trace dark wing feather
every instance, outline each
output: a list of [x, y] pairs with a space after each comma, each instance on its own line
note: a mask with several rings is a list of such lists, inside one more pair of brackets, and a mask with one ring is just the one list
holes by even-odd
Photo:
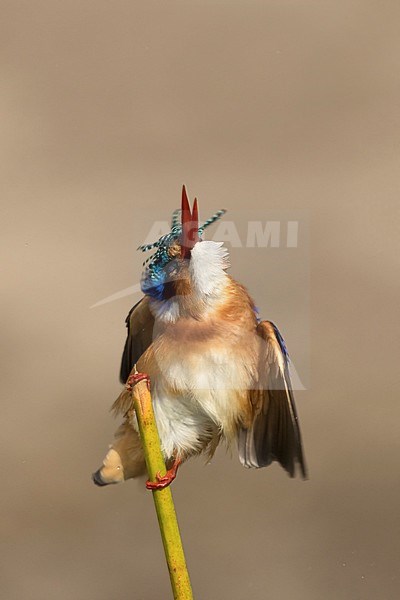
[[149, 307], [149, 299], [145, 295], [130, 311], [125, 321], [128, 331], [121, 362], [120, 375], [120, 379], [121, 383], [125, 383], [134, 365], [150, 345], [153, 340], [154, 318]]
[[282, 337], [274, 324], [267, 321], [263, 321], [257, 325], [257, 333], [262, 339], [259, 369], [259, 380], [256, 389], [249, 392], [254, 409], [254, 417], [252, 425], [247, 429], [242, 428], [239, 434], [239, 456], [242, 463], [247, 467], [264, 467], [277, 460], [291, 477], [295, 476], [297, 463], [303, 478], [307, 477], [299, 425], [289, 373], [287, 351]]

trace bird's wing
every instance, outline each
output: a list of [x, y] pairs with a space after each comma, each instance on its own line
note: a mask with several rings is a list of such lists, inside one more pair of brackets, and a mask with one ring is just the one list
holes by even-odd
[[125, 383], [134, 365], [150, 345], [153, 340], [154, 318], [149, 307], [149, 299], [146, 295], [131, 309], [126, 319], [127, 332], [127, 336], [121, 362], [120, 375], [120, 379], [121, 383]]
[[249, 428], [242, 428], [239, 433], [239, 456], [243, 466], [256, 468], [267, 466], [273, 461], [278, 461], [292, 478], [296, 472], [296, 465], [298, 463], [302, 477], [306, 479], [306, 468], [303, 454], [300, 430], [291, 384], [288, 366], [288, 355], [283, 339], [275, 325], [268, 321], [261, 321], [257, 327], [257, 333], [261, 339], [261, 346], [259, 363], [258, 367], [259, 377], [255, 390], [250, 390], [249, 393], [254, 412], [253, 422]]

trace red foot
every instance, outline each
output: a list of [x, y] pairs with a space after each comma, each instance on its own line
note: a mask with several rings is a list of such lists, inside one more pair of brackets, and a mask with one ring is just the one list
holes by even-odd
[[146, 488], [150, 490], [160, 490], [165, 488], [169, 486], [176, 477], [178, 468], [182, 460], [176, 459], [172, 467], [167, 471], [165, 475], [161, 476], [159, 472], [156, 475], [156, 482], [146, 481]]
[[150, 380], [148, 375], [144, 373], [141, 373], [137, 372], [135, 373], [131, 373], [128, 378], [125, 385], [126, 389], [131, 392], [133, 388], [133, 386], [137, 384], [139, 381], [144, 380], [146, 381], [148, 389], [150, 390]]

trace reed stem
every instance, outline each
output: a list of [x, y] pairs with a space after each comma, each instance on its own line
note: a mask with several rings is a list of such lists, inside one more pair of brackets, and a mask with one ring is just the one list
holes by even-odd
[[[170, 486], [160, 490], [153, 490], [152, 493], [158, 520], [173, 593], [174, 600], [193, 600], [191, 585], [185, 558], [178, 524]], [[159, 436], [155, 420], [152, 404], [151, 395], [145, 380], [141, 380], [133, 386], [132, 396], [142, 442], [144, 449], [146, 463], [150, 481], [155, 481], [157, 473], [165, 474], [166, 470], [165, 463], [161, 449]]]

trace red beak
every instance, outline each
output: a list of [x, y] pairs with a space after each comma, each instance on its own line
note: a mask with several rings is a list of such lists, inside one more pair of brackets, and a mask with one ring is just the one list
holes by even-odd
[[190, 258], [190, 251], [199, 240], [198, 227], [199, 229], [198, 210], [197, 199], [195, 198], [193, 205], [193, 210], [191, 211], [185, 187], [183, 184], [182, 193], [182, 207], [181, 214], [182, 232], [181, 255], [182, 258]]

